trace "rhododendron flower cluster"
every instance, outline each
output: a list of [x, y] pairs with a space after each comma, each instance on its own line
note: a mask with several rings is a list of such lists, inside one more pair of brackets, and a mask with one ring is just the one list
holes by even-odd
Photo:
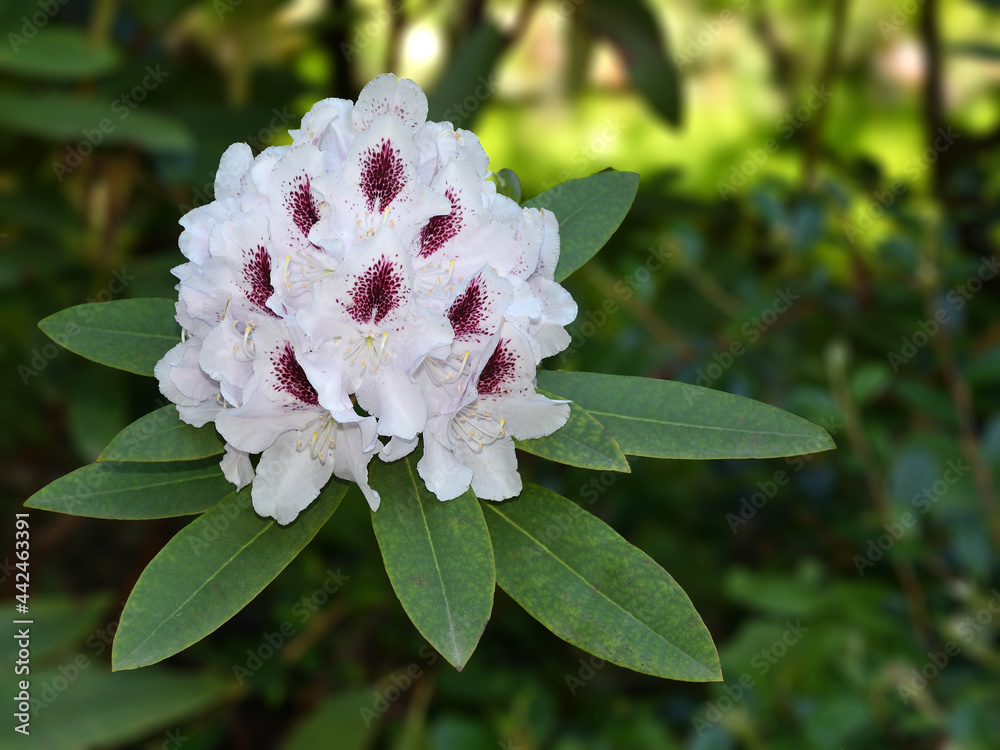
[[521, 491], [512, 439], [545, 437], [566, 423], [570, 407], [535, 393], [535, 373], [539, 361], [564, 349], [571, 340], [563, 327], [576, 317], [576, 304], [553, 277], [559, 254], [558, 224], [552, 212], [522, 207], [496, 190], [485, 153], [475, 135], [444, 122], [427, 122], [427, 98], [414, 82], [386, 74], [367, 84], [356, 102], [337, 99], [322, 100], [305, 115], [289, 146], [270, 147], [255, 157], [247, 144], [234, 144], [223, 155], [215, 183], [215, 200], [184, 215], [179, 246], [188, 261], [172, 271], [179, 278], [176, 316], [185, 336], [155, 367], [162, 393], [175, 403], [183, 420], [198, 427], [211, 422], [227, 442], [221, 470], [240, 489], [251, 483], [254, 510], [287, 525], [312, 502], [332, 475], [358, 483], [374, 511], [381, 499], [368, 483], [368, 465], [375, 454], [389, 462], [410, 454], [423, 434], [423, 454], [416, 467], [427, 488], [443, 501], [471, 489], [481, 498], [500, 501]]

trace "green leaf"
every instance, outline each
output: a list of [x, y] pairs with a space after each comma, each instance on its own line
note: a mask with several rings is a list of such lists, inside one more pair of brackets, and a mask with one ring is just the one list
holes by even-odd
[[184, 649], [214, 631], [238, 612], [272, 581], [309, 542], [337, 509], [346, 490], [346, 485], [332, 480], [316, 500], [291, 524], [281, 527], [274, 520], [261, 518], [253, 510], [249, 491], [233, 492], [174, 536], [143, 571], [126, 603], [114, 641], [112, 653], [112, 670], [132, 669], [155, 663]]
[[804, 454], [832, 449], [836, 445], [825, 430], [809, 421], [773, 406], [728, 393], [672, 381], [591, 373], [538, 371], [538, 386], [583, 406], [610, 431], [626, 454], [662, 458], [711, 459], [726, 458], [762, 458]]
[[429, 121], [450, 121], [457, 127], [467, 127], [481, 107], [493, 93], [494, 89], [490, 74], [495, 67], [504, 47], [503, 33], [489, 21], [482, 21], [471, 33], [467, 34], [450, 59], [448, 66], [432, 91], [428, 95]]
[[[48, 663], [58, 663], [58, 657], [67, 654], [75, 655], [80, 645], [90, 637], [89, 647], [94, 647], [98, 640], [109, 639], [107, 614], [114, 601], [110, 593], [96, 592], [85, 595], [52, 594], [43, 592], [31, 592], [30, 605], [30, 616], [32, 620], [30, 645], [32, 662], [37, 664]], [[15, 638], [4, 638], [0, 643], [0, 659], [11, 664], [17, 661], [20, 648]]]
[[0, 70], [13, 74], [37, 78], [74, 80], [98, 76], [113, 70], [120, 64], [120, 57], [115, 47], [107, 42], [93, 43], [82, 30], [71, 26], [52, 26], [43, 30], [31, 39], [9, 39], [9, 44], [0, 45]]
[[25, 502], [26, 507], [94, 518], [143, 519], [172, 517], [201, 513], [214, 505], [232, 489], [232, 485], [223, 477], [217, 460], [180, 463], [127, 463], [105, 462], [87, 465], [60, 478], [38, 491]]
[[372, 515], [372, 523], [390, 581], [405, 611], [424, 638], [460, 671], [473, 652], [490, 616], [495, 586], [495, 568], [489, 534], [479, 505], [471, 491], [443, 503], [427, 490], [416, 470], [417, 456], [412, 455], [391, 463], [373, 462], [370, 468], [370, 485], [382, 495], [382, 504]]
[[1000, 47], [990, 44], [975, 42], [965, 42], [951, 45], [947, 51], [953, 55], [977, 58], [989, 62], [995, 62], [1000, 61]]
[[591, 0], [581, 8], [583, 17], [594, 32], [605, 36], [618, 48], [628, 68], [633, 86], [642, 94], [656, 112], [673, 125], [679, 125], [682, 117], [682, 102], [679, 70], [670, 57], [657, 20], [642, 0]]
[[[0, 95], [0, 129], [15, 132], [29, 137], [70, 144], [68, 152], [64, 150], [56, 164], [66, 170], [56, 170], [60, 179], [65, 172], [71, 172], [78, 164], [77, 159], [87, 158], [88, 148], [77, 146], [82, 142], [91, 147], [96, 142], [98, 148], [115, 143], [126, 143], [154, 153], [192, 152], [194, 148], [194, 139], [185, 126], [168, 116], [154, 112], [146, 106], [133, 110], [118, 102], [116, 108], [106, 100], [99, 101], [61, 93], [24, 94], [5, 92]], [[84, 131], [92, 133], [96, 131], [102, 135], [85, 138]]]
[[101, 364], [138, 374], [152, 376], [155, 365], [169, 349], [180, 342], [180, 329], [174, 319], [175, 302], [165, 299], [137, 299], [84, 304], [68, 308], [47, 317], [38, 323], [39, 328], [57, 343], [79, 355]]
[[514, 171], [508, 168], [502, 168], [493, 175], [492, 179], [497, 186], [497, 192], [513, 200], [519, 204], [522, 200], [522, 188], [520, 179]]
[[327, 696], [294, 731], [281, 746], [281, 750], [311, 750], [329, 746], [331, 738], [336, 738], [336, 750], [363, 750], [371, 746], [377, 727], [371, 689], [365, 689]]
[[140, 418], [118, 433], [99, 456], [97, 461], [142, 462], [167, 462], [192, 460], [223, 454], [225, 444], [212, 425], [196, 428], [180, 420], [175, 405], [170, 404]]
[[[29, 730], [33, 739], [28, 746], [66, 750], [86, 750], [97, 747], [129, 746], [157, 729], [173, 729], [189, 717], [204, 713], [216, 704], [235, 694], [233, 682], [207, 673], [180, 672], [159, 668], [117, 675], [110, 673], [103, 661], [97, 663], [84, 652], [79, 652], [74, 663], [71, 659], [58, 669], [54, 667], [37, 671], [32, 667], [33, 715]], [[56, 693], [52, 687], [69, 683], [67, 688]], [[86, 667], [79, 668], [81, 658]]]
[[643, 552], [628, 543], [611, 528], [570, 501], [543, 488], [527, 483], [518, 498], [498, 504], [483, 501], [484, 511], [495, 549], [498, 584], [533, 617], [561, 638], [605, 660], [636, 671], [665, 678], [692, 681], [721, 681], [720, 663], [711, 636], [686, 594], [667, 572]]
[[560, 254], [554, 277], [557, 282], [561, 282], [595, 255], [619, 227], [634, 201], [639, 182], [639, 174], [608, 170], [590, 176], [566, 181], [525, 202], [524, 207], [544, 208], [552, 211], [558, 220], [560, 239]]
[[[568, 465], [597, 470], [608, 470], [629, 473], [630, 469], [627, 459], [611, 433], [579, 404], [570, 403], [570, 418], [563, 427], [550, 435], [542, 438], [515, 441], [516, 447], [529, 453]], [[553, 394], [542, 392], [545, 396], [558, 400]]]

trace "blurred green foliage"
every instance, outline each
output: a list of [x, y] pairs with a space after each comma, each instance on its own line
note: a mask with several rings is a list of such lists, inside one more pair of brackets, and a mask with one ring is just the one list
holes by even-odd
[[[995, 249], [1000, 239], [1000, 112], [997, 2], [964, 0], [616, 2], [609, 0], [446, 2], [173, 0], [5, 0], [0, 11], [0, 358], [9, 382], [0, 401], [5, 539], [13, 539], [13, 514], [33, 491], [95, 457], [124, 425], [162, 405], [153, 381], [99, 367], [56, 347], [37, 329], [37, 321], [66, 306], [115, 298], [172, 297], [180, 215], [211, 198], [213, 171], [228, 144], [245, 140], [256, 150], [287, 141], [286, 131], [320, 97], [355, 98], [363, 83], [386, 69], [415, 79], [429, 92], [433, 117], [449, 117], [478, 132], [495, 169], [514, 169], [527, 198], [560, 181], [614, 166], [643, 176], [634, 210], [603, 252], [566, 282], [581, 307], [571, 348], [549, 366], [682, 380], [750, 396], [823, 423], [839, 443], [835, 453], [761, 461], [635, 462], [630, 477], [559, 467], [521, 454], [548, 486], [586, 506], [671, 572], [703, 615], [719, 646], [726, 682], [718, 685], [673, 684], [601, 663], [560, 641], [499, 593], [487, 635], [462, 673], [449, 668], [415, 633], [387, 583], [363, 498], [353, 491], [310, 546], [247, 608], [207, 639], [150, 671], [110, 674], [109, 645], [124, 598], [140, 572], [185, 520], [114, 522], [32, 512], [33, 679], [56, 692], [32, 727], [69, 727], [46, 747], [283, 747], [612, 750], [656, 748], [993, 748], [1000, 733], [1000, 683], [997, 473], [1000, 469], [1000, 316]], [[321, 589], [331, 570], [349, 577], [333, 596]], [[3, 560], [4, 597], [15, 594], [10, 555]], [[14, 746], [8, 721], [0, 747]]]

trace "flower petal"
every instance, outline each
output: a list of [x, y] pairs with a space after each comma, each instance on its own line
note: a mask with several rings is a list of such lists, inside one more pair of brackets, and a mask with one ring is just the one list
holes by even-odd
[[517, 496], [522, 490], [522, 481], [517, 471], [517, 462], [513, 443], [508, 437], [484, 446], [479, 452], [474, 451], [464, 442], [456, 446], [456, 456], [462, 463], [471, 467], [473, 472], [471, 487], [476, 496], [483, 499], [497, 501]]
[[458, 460], [446, 435], [447, 424], [451, 417], [438, 417], [428, 421], [424, 437], [424, 450], [423, 455], [417, 465], [417, 470], [429, 490], [442, 501], [453, 499], [466, 491], [469, 487], [473, 477], [473, 470]]
[[235, 197], [254, 187], [249, 179], [249, 174], [254, 161], [252, 151], [247, 143], [237, 143], [232, 145], [223, 153], [215, 180], [214, 187], [214, 194], [216, 199]]
[[386, 226], [396, 233], [406, 247], [425, 221], [434, 215], [447, 213], [452, 209], [448, 199], [419, 182], [415, 168], [419, 152], [411, 129], [391, 115], [378, 115], [368, 128], [354, 139], [342, 170], [316, 180], [316, 189], [326, 196], [336, 196], [337, 208], [331, 230], [342, 238], [349, 250], [350, 246], [371, 238], [380, 227]]
[[535, 276], [528, 283], [541, 303], [541, 315], [529, 323], [526, 331], [538, 342], [541, 358], [552, 356], [564, 350], [570, 343], [571, 337], [564, 327], [573, 321], [578, 313], [578, 308], [572, 297], [561, 285], [542, 276]]
[[568, 402], [551, 400], [540, 394], [534, 393], [521, 396], [510, 396], [495, 400], [481, 399], [485, 407], [488, 403], [493, 413], [504, 418], [506, 433], [516, 439], [534, 439], [549, 435], [562, 427], [568, 419], [570, 412]]
[[410, 454], [417, 446], [419, 439], [415, 437], [411, 439], [406, 439], [398, 437], [392, 437], [389, 441], [379, 452], [379, 458], [385, 462], [393, 462]]
[[395, 74], [387, 73], [379, 76], [367, 84], [360, 93], [352, 114], [355, 129], [359, 132], [366, 130], [379, 115], [391, 114], [411, 128], [417, 128], [425, 122], [428, 114], [428, 105], [426, 95], [416, 83], [409, 79], [397, 80]]
[[331, 461], [322, 462], [313, 458], [309, 450], [298, 450], [297, 445], [303, 434], [295, 432], [288, 432], [281, 436], [268, 448], [264, 450], [258, 465], [251, 493], [254, 509], [260, 516], [273, 518], [281, 525], [289, 524], [317, 497], [332, 475], [335, 464]]
[[247, 452], [238, 449], [227, 443], [225, 447], [225, 453], [221, 461], [221, 468], [226, 479], [235, 485], [238, 491], [254, 480], [255, 473]]
[[425, 122], [417, 132], [417, 138], [420, 148], [420, 156], [418, 170], [421, 181], [425, 184], [432, 184], [437, 173], [453, 162], [459, 161], [470, 165], [481, 179], [485, 180], [489, 171], [489, 159], [477, 136], [469, 130], [456, 129], [451, 122]]
[[372, 511], [378, 510], [381, 495], [369, 486], [367, 466], [373, 456], [383, 448], [376, 437], [376, 424], [374, 419], [367, 418], [356, 422], [338, 424], [335, 440], [337, 445], [331, 454], [334, 474], [339, 478], [357, 483]]

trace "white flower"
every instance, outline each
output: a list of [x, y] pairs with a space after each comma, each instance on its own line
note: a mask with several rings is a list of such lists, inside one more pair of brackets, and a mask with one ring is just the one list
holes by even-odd
[[336, 408], [348, 394], [355, 394], [360, 406], [379, 419], [379, 434], [412, 439], [422, 430], [426, 414], [420, 387], [409, 375], [428, 354], [450, 344], [453, 337], [447, 318], [427, 314], [413, 303], [412, 271], [405, 251], [392, 231], [382, 229], [371, 239], [360, 244], [335, 273], [324, 281], [311, 308], [299, 316], [312, 341], [322, 341], [316, 356], [307, 358], [304, 365], [319, 385], [320, 402]]
[[530, 342], [512, 325], [504, 324], [494, 350], [477, 370], [475, 380], [471, 381], [457, 407], [434, 416], [426, 423], [424, 454], [417, 467], [428, 488], [443, 500], [455, 498], [470, 486], [478, 497], [491, 500], [503, 500], [520, 494], [521, 486], [512, 438], [527, 439], [545, 436], [560, 428], [568, 420], [569, 408], [566, 403], [553, 401], [535, 393], [535, 363]]
[[320, 405], [317, 393], [299, 363], [304, 343], [302, 334], [281, 322], [266, 320], [254, 328], [248, 344], [253, 364], [253, 374], [245, 386], [243, 405], [221, 410], [215, 419], [218, 430], [233, 448], [250, 453], [262, 453], [252, 488], [253, 505], [259, 514], [273, 518], [286, 525], [316, 497], [333, 474], [359, 484], [373, 510], [379, 506], [379, 495], [367, 486], [367, 464], [379, 447], [376, 437], [374, 417], [362, 418], [351, 410], [333, 411]]
[[424, 435], [424, 454], [417, 467], [430, 490], [446, 501], [471, 487], [480, 497], [497, 500], [516, 495], [521, 489], [512, 439], [547, 436], [566, 421], [569, 408], [535, 393], [535, 370], [541, 358], [560, 352], [570, 342], [564, 326], [576, 316], [576, 304], [552, 278], [559, 254], [558, 225], [552, 212], [524, 209], [495, 190], [484, 151], [474, 133], [427, 120], [427, 99], [415, 83], [388, 74], [369, 82], [355, 103], [334, 99], [320, 101], [305, 115], [291, 145], [267, 149], [255, 157], [244, 143], [226, 150], [216, 178], [216, 200], [185, 215], [179, 244], [188, 261], [173, 270], [180, 282], [176, 316], [186, 335], [155, 367], [162, 392], [176, 404], [182, 419], [197, 426], [212, 422], [227, 441], [222, 470], [239, 490], [250, 483], [255, 510], [286, 525], [312, 502], [332, 476], [358, 483], [374, 511], [381, 499], [367, 484], [367, 465], [375, 454], [387, 462], [409, 454]]

